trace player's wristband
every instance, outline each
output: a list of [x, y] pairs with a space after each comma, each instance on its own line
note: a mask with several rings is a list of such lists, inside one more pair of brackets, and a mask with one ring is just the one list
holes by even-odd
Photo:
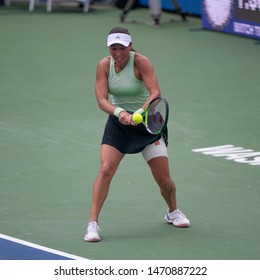
[[118, 117], [121, 112], [126, 111], [125, 109], [118, 107], [114, 110], [114, 116]]
[[137, 113], [142, 115], [144, 111], [145, 110], [141, 108], [136, 111], [133, 113]]

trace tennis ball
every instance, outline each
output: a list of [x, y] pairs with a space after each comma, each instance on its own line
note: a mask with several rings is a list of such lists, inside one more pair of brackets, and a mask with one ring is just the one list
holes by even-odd
[[140, 124], [141, 123], [143, 119], [142, 115], [138, 113], [134, 113], [132, 116], [132, 120], [137, 124]]

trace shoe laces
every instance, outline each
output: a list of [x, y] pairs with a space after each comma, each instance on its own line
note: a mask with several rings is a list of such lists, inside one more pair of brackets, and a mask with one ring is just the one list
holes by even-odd
[[174, 219], [178, 218], [187, 217], [178, 209], [177, 209], [174, 211], [173, 212], [170, 216], [171, 218], [171, 215]]
[[98, 222], [93, 221], [89, 223], [88, 224], [88, 231], [92, 232], [96, 232], [101, 231], [97, 223]]

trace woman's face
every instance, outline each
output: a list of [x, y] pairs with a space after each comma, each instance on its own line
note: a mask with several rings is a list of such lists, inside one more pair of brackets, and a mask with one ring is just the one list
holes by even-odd
[[110, 53], [115, 62], [117, 66], [122, 66], [122, 67], [126, 65], [128, 61], [130, 56], [131, 44], [127, 47], [124, 46], [120, 44], [114, 44], [109, 47]]

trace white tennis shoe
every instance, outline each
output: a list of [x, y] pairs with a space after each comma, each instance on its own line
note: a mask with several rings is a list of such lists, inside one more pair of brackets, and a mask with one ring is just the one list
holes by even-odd
[[101, 231], [96, 221], [92, 221], [88, 223], [88, 225], [85, 236], [84, 235], [84, 240], [88, 242], [96, 242], [100, 241], [101, 237], [100, 239], [99, 234], [98, 232]]
[[182, 228], [185, 228], [190, 226], [190, 222], [184, 214], [178, 209], [177, 209], [172, 212], [169, 212], [167, 209], [167, 214], [165, 215], [165, 219], [168, 224], [172, 223], [174, 226]]

